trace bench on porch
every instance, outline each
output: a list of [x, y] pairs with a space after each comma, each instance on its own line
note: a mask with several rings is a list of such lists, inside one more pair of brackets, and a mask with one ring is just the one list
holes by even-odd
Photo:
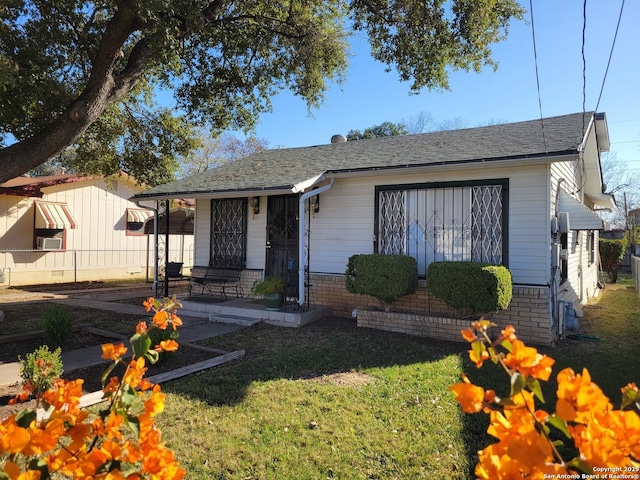
[[[226, 288], [231, 285], [235, 288], [236, 297], [241, 296], [242, 292], [240, 283], [241, 269], [207, 266], [194, 266], [191, 271], [189, 282], [189, 296], [202, 295], [206, 293], [213, 295], [213, 288], [219, 288], [221, 294], [226, 301], [227, 298]], [[199, 293], [195, 292], [199, 289]]]

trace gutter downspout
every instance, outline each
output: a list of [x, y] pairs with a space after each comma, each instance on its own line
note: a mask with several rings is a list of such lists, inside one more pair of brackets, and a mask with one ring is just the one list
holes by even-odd
[[155, 291], [157, 287], [158, 281], [158, 250], [159, 246], [158, 237], [158, 208], [148, 207], [150, 206], [142, 205], [140, 203], [140, 199], [133, 202], [139, 207], [145, 209], [149, 209], [154, 211], [154, 276], [153, 283], [151, 289]]
[[299, 268], [298, 288], [299, 292], [298, 305], [301, 306], [305, 303], [305, 272], [307, 267], [306, 263], [307, 257], [305, 254], [305, 227], [306, 223], [305, 216], [305, 203], [307, 199], [313, 196], [318, 195], [332, 188], [333, 184], [333, 179], [331, 179], [329, 184], [307, 192], [302, 194], [299, 199], [299, 258], [298, 262]]

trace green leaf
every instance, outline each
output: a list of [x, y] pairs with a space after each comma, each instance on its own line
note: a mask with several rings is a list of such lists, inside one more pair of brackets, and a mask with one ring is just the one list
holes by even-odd
[[132, 416], [127, 416], [126, 418], [126, 422], [128, 426], [132, 431], [136, 437], [137, 438], [139, 437], [140, 433], [140, 423], [138, 417]]
[[121, 403], [126, 406], [130, 406], [137, 397], [137, 394], [134, 388], [130, 386], [127, 386], [123, 391], [121, 398]]
[[636, 391], [630, 388], [625, 388], [622, 393], [622, 398], [621, 405], [620, 409], [622, 410], [626, 408], [631, 404], [636, 403], [636, 406], [640, 408], [640, 394]]
[[154, 350], [148, 350], [145, 356], [149, 361], [152, 364], [158, 363], [157, 362], [159, 358], [159, 352], [158, 352]]
[[43, 459], [35, 458], [29, 462], [28, 466], [30, 470], [35, 470], [40, 471], [40, 480], [47, 480], [51, 478], [49, 472], [48, 467], [46, 463]]
[[120, 470], [121, 468], [121, 462], [113, 459], [108, 461], [103, 464], [97, 469], [96, 473], [99, 473], [110, 472], [114, 470]]
[[7, 473], [3, 472], [5, 471], [0, 471], [0, 480], [10, 480], [10, 478]]
[[500, 397], [496, 397], [496, 403], [503, 406], [514, 406], [516, 405], [509, 397], [505, 398]]
[[526, 385], [542, 403], [546, 403], [545, 402], [541, 388], [538, 380], [534, 378], [528, 378], [526, 384]]
[[511, 342], [505, 339], [501, 341], [501, 346], [510, 353], [512, 353], [513, 347]]
[[549, 417], [546, 423], [551, 425], [564, 434], [568, 438], [572, 438], [568, 430], [565, 422], [555, 414]]
[[478, 340], [474, 340], [471, 344], [472, 349], [478, 359], [482, 358], [482, 352], [486, 350], [486, 346], [485, 345], [481, 340], [477, 339]]
[[511, 377], [511, 383], [510, 398], [522, 391], [526, 384], [526, 380], [524, 376], [515, 371]]
[[575, 458], [568, 462], [567, 461], [567, 466], [572, 467], [577, 470], [582, 474], [593, 475], [593, 471], [591, 466], [585, 461], [578, 458]]
[[15, 420], [17, 425], [22, 428], [28, 428], [31, 424], [33, 422], [37, 420], [37, 414], [36, 410], [30, 409], [26, 409], [19, 412], [16, 416]]
[[489, 347], [488, 350], [490, 357], [491, 361], [495, 364], [497, 364], [499, 360], [494, 347]]
[[138, 358], [142, 357], [147, 353], [151, 346], [151, 340], [147, 333], [143, 334], [136, 334], [132, 336], [130, 340], [133, 350], [134, 354], [134, 358]]
[[101, 382], [102, 386], [105, 386], [109, 378], [110, 373], [112, 372], [118, 363], [120, 363], [120, 359], [118, 359], [109, 366], [102, 374], [101, 378]]

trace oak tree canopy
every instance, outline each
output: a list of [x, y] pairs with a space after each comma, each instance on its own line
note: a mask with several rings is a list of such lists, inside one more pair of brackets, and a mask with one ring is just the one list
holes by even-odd
[[[79, 2], [75, 0], [4, 0], [0, 6], [0, 165], [0, 183], [24, 173], [73, 146], [74, 159], [86, 172], [111, 174], [122, 168], [150, 185], [168, 180], [177, 166], [176, 159], [193, 148], [193, 125], [208, 125], [215, 134], [228, 129], [251, 129], [261, 113], [271, 109], [271, 96], [287, 88], [306, 101], [310, 108], [318, 107], [330, 82], [346, 78], [350, 34], [357, 32], [366, 34], [374, 57], [396, 71], [401, 80], [410, 82], [410, 90], [448, 88], [448, 72], [458, 69], [477, 71], [486, 65], [496, 67], [491, 55], [491, 45], [506, 38], [510, 20], [522, 18], [523, 10], [516, 0], [270, 0], [116, 0], [104, 2]], [[172, 92], [177, 106], [173, 109], [157, 106], [157, 92]]]

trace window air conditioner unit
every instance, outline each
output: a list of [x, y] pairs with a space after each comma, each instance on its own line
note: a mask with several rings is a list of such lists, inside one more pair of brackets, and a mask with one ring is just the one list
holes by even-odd
[[63, 239], [58, 237], [37, 237], [37, 250], [61, 250], [63, 245]]

